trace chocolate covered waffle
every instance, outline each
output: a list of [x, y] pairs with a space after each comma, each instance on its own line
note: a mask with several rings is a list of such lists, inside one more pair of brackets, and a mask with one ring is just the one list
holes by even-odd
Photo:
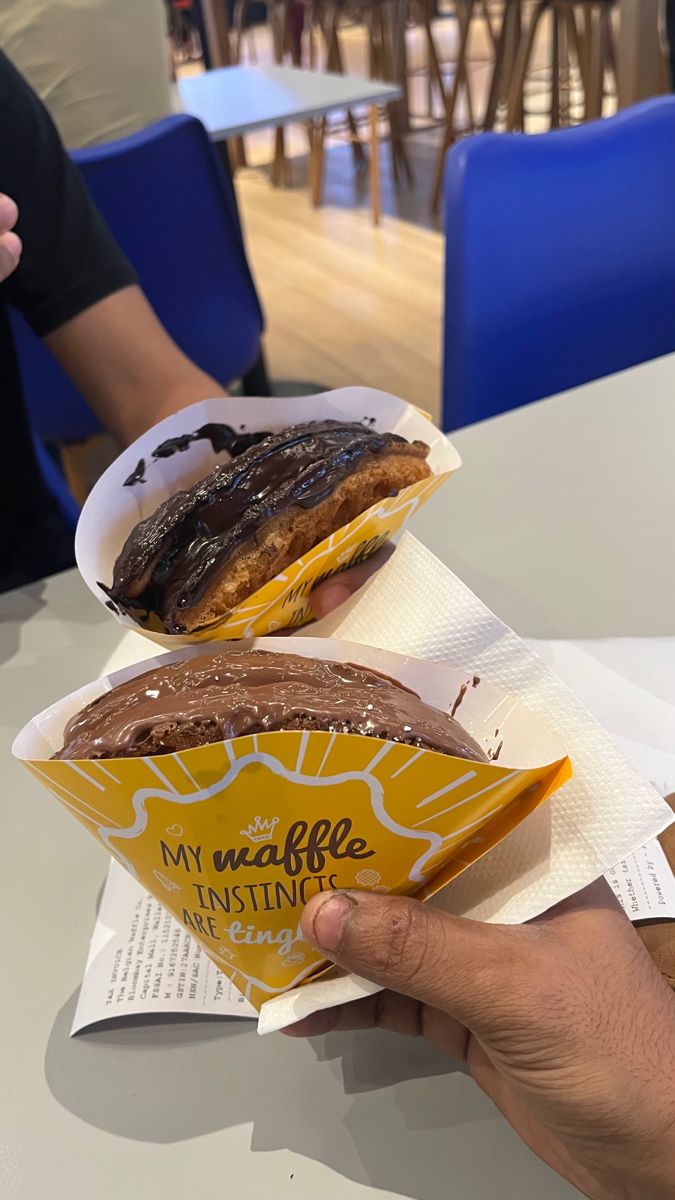
[[137, 620], [153, 613], [169, 633], [191, 633], [221, 622], [236, 607], [308, 551], [377, 502], [432, 474], [426, 460], [430, 449], [423, 442], [409, 442], [397, 434], [379, 432], [360, 423], [327, 420], [303, 424], [270, 435], [187, 490], [176, 493], [131, 531], [114, 566], [112, 586], [102, 585], [112, 601]]
[[417, 695], [391, 679], [363, 667], [261, 650], [225, 652], [188, 659], [154, 668], [100, 696], [69, 721], [64, 732], [64, 748], [54, 757], [65, 759], [98, 759], [166, 754], [235, 737], [277, 730], [316, 730], [363, 735], [406, 744], [480, 762], [488, 762], [488, 756], [455, 719], [423, 702]]

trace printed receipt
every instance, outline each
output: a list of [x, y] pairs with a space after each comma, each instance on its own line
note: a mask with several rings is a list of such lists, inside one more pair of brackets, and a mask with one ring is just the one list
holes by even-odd
[[164, 1014], [234, 1017], [256, 1017], [255, 1010], [207, 957], [189, 933], [115, 861], [111, 860], [86, 963], [85, 972], [71, 1031], [71, 1036], [101, 1021]]
[[631, 921], [650, 919], [675, 919], [675, 878], [660, 843], [655, 839], [607, 873], [606, 878]]

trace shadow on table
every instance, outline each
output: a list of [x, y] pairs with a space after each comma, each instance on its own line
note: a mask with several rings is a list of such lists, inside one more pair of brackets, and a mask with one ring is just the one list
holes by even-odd
[[[448, 1200], [448, 1179], [460, 1168], [466, 1176], [466, 1188], [452, 1193], [459, 1200], [473, 1196], [481, 1175], [481, 1149], [489, 1124], [491, 1140], [501, 1127], [491, 1104], [451, 1061], [421, 1041], [378, 1032], [333, 1035], [305, 1042], [274, 1035], [259, 1039], [250, 1021], [206, 1021], [109, 1028], [73, 1039], [68, 1036], [76, 1001], [75, 994], [58, 1015], [46, 1050], [45, 1069], [48, 1086], [59, 1103], [87, 1123], [124, 1138], [153, 1143], [177, 1143], [236, 1126], [252, 1124], [251, 1151], [290, 1150], [319, 1162], [352, 1180], [419, 1200]], [[447, 1153], [437, 1135], [438, 1128], [448, 1129]], [[522, 1193], [516, 1190], [503, 1194], [513, 1200]], [[458, 1163], [458, 1143], [465, 1162]]]
[[0, 595], [0, 664], [4, 664], [13, 657], [19, 649], [22, 623], [33, 617], [46, 607], [46, 581], [42, 580], [19, 590]]

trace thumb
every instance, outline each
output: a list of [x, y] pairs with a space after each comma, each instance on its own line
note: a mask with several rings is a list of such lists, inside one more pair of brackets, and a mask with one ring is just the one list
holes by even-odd
[[448, 1013], [479, 1033], [481, 1026], [490, 1026], [490, 1016], [503, 1001], [511, 979], [519, 976], [518, 961], [522, 954], [524, 974], [529, 948], [528, 929], [489, 925], [445, 914], [412, 898], [375, 895], [364, 891], [318, 893], [306, 904], [301, 923], [304, 936], [341, 967], [395, 992], [402, 993]]

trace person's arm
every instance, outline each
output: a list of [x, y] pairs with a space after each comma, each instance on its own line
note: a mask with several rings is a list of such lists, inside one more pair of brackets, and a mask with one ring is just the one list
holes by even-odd
[[302, 920], [303, 934], [337, 964], [387, 989], [349, 1005], [318, 1012], [285, 1032], [309, 1037], [333, 1030], [380, 1026], [403, 1034], [422, 1035], [446, 1053], [465, 1062], [479, 1087], [488, 1094], [522, 1139], [553, 1168], [593, 1200], [671, 1200], [675, 1193], [675, 999], [603, 880], [526, 926], [497, 926], [453, 917], [412, 899], [359, 892], [320, 893], [307, 904]]
[[128, 444], [163, 418], [200, 400], [225, 395], [223, 387], [199, 368], [182, 352], [165, 331], [140, 288], [134, 285], [119, 290], [90, 306], [47, 335], [43, 339], [101, 421], [123, 446]]

